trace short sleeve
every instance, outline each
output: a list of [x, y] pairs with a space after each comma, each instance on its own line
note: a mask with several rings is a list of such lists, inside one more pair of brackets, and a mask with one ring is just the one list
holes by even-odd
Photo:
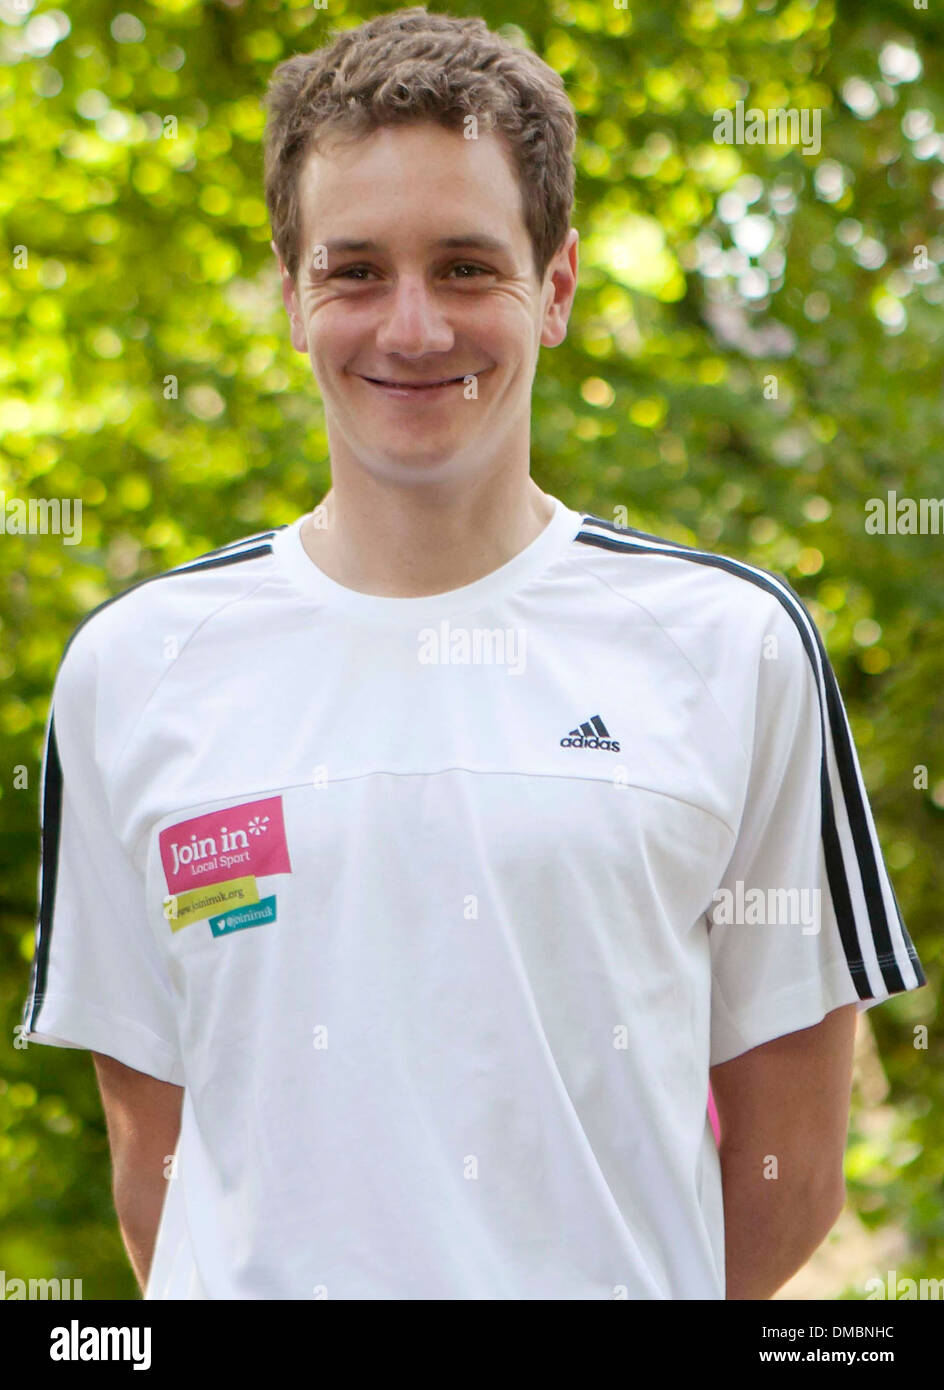
[[860, 1012], [891, 996], [926, 984], [921, 964], [905, 927], [883, 858], [842, 698], [819, 633], [808, 611], [789, 585], [770, 576], [772, 604], [757, 664], [757, 689], [747, 791], [730, 861], [706, 914], [712, 970], [711, 1063], [712, 1067], [777, 1037], [814, 1025], [841, 1005], [856, 1003]]
[[74, 634], [58, 671], [45, 733], [41, 813], [41, 859], [38, 882], [39, 907], [30, 984], [21, 1019], [26, 1041], [97, 1051], [110, 1056], [135, 1069], [180, 1086], [184, 1084], [172, 990], [146, 915], [144, 884], [113, 827], [96, 746], [96, 665], [94, 648], [81, 631]]

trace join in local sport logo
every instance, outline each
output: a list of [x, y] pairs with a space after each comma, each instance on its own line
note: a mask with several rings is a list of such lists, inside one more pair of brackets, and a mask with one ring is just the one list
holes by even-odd
[[181, 822], [160, 832], [159, 846], [169, 894], [175, 895], [197, 887], [240, 877], [292, 872], [287, 847], [281, 795], [225, 808]]

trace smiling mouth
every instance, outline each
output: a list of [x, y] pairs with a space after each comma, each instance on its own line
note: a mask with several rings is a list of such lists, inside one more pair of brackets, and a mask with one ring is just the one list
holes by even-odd
[[[420, 392], [438, 389], [454, 384], [464, 384], [466, 376], [459, 377], [430, 382], [405, 382], [363, 377], [368, 383], [391, 389], [416, 391]], [[469, 373], [468, 376], [477, 377], [479, 373]]]

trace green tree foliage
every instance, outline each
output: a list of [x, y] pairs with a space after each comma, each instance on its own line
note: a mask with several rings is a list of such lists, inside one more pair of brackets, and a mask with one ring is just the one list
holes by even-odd
[[[894, 1136], [877, 1139], [861, 1106], [854, 1111], [847, 1165], [851, 1202], [865, 1221], [905, 1223], [917, 1272], [939, 1272], [944, 1251], [944, 1073], [940, 1024], [940, 867], [944, 838], [944, 535], [874, 534], [865, 528], [868, 499], [943, 497], [942, 334], [944, 291], [944, 23], [939, 6], [901, 0], [688, 0], [453, 5], [533, 47], [562, 73], [580, 117], [576, 222], [581, 234], [581, 282], [566, 344], [541, 356], [534, 399], [533, 474], [570, 504], [784, 573], [813, 611], [837, 671], [904, 918], [926, 966], [932, 986], [870, 1013], [899, 1119]], [[0, 283], [3, 498], [81, 498], [82, 545], [51, 535], [2, 535], [0, 979], [6, 1048], [0, 1068], [0, 1262], [9, 1275], [83, 1277], [87, 1297], [137, 1297], [111, 1209], [107, 1143], [88, 1053], [12, 1045], [32, 953], [38, 865], [38, 782], [49, 693], [65, 640], [88, 609], [137, 580], [312, 507], [330, 485], [324, 419], [308, 362], [289, 342], [261, 185], [262, 94], [274, 63], [380, 11], [331, 0], [328, 10], [273, 0], [158, 0], [129, 12], [92, 0], [61, 9], [4, 7], [0, 47], [1, 204], [7, 271]], [[821, 142], [717, 143], [715, 112], [749, 108], [820, 112]], [[919, 1024], [928, 1025], [928, 1050], [914, 1044]]]

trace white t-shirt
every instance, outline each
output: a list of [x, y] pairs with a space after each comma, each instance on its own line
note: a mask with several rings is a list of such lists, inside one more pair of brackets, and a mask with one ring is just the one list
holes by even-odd
[[789, 585], [763, 569], [617, 527], [556, 503], [553, 518], [529, 547], [478, 582], [430, 597], [364, 595], [331, 581], [304, 552], [299, 519], [143, 581], [91, 613], [72, 636], [56, 678], [44, 760], [43, 849], [36, 955], [23, 1020], [33, 1041], [93, 1049], [186, 1089], [175, 1165], [164, 1206], [147, 1298], [518, 1299], [723, 1299], [725, 1286], [721, 1169], [706, 1111], [709, 1068], [857, 1001], [860, 1008], [925, 983], [886, 874], [840, 695], [813, 621]]

